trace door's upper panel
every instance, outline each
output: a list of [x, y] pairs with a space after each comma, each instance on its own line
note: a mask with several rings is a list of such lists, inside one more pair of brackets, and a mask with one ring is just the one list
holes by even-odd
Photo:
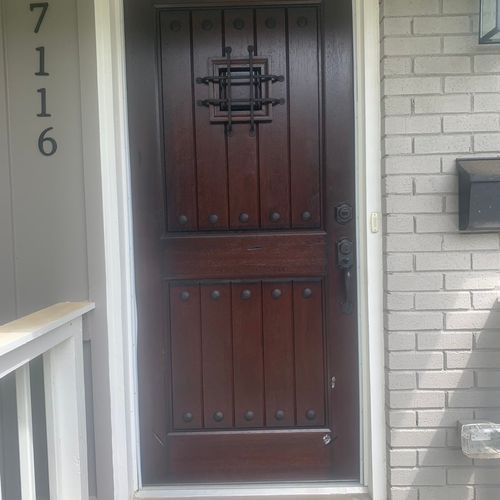
[[318, 11], [316, 7], [292, 7], [286, 8], [230, 9], [163, 11], [160, 17], [160, 54], [163, 115], [164, 168], [167, 215], [166, 228], [168, 232], [218, 230], [319, 228], [321, 224], [321, 132], [320, 51], [318, 25]]

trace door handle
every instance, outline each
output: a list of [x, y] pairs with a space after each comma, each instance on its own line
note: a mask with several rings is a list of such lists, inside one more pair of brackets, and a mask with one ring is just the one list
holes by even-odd
[[343, 270], [344, 278], [344, 291], [345, 295], [344, 300], [342, 303], [342, 312], [346, 314], [352, 314], [353, 310], [353, 297], [352, 270], [354, 262], [353, 242], [347, 238], [343, 238], [337, 242], [337, 264], [340, 269]]

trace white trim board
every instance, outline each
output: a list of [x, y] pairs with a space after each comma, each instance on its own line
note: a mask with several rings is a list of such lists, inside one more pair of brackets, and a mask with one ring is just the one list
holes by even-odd
[[[113, 465], [114, 499], [205, 498], [249, 498], [249, 494], [255, 496], [255, 489], [235, 486], [225, 490], [224, 497], [209, 487], [190, 488], [182, 497], [179, 488], [148, 489], [140, 490], [136, 376], [136, 333], [131, 219], [131, 211], [126, 110], [125, 46], [123, 32], [123, 8], [121, 0], [94, 0], [96, 33], [103, 212], [105, 233], [105, 246], [111, 415], [113, 430], [110, 444], [113, 448]], [[372, 214], [381, 214], [379, 26], [379, 6], [377, 0], [353, 0], [355, 37], [357, 207], [358, 225], [361, 396], [362, 440], [362, 485], [353, 486], [350, 491], [340, 484], [308, 486], [306, 497], [366, 499], [368, 490], [373, 500], [386, 500], [386, 450], [385, 443], [382, 248], [382, 231], [372, 232], [369, 223]], [[300, 498], [304, 493], [299, 485], [275, 485], [259, 496], [269, 498]]]
[[[380, 73], [379, 0], [354, 0], [354, 27], [356, 119], [356, 172], [357, 192], [359, 281], [358, 286], [361, 375], [362, 450], [364, 478], [362, 483], [368, 486], [373, 500], [385, 500], [387, 496], [387, 485], [385, 402], [383, 299], [383, 249], [381, 220], [382, 204], [381, 171]], [[372, 226], [372, 215], [378, 222], [378, 228]]]
[[106, 303], [108, 347], [111, 433], [109, 445], [112, 451], [112, 470], [107, 471], [112, 478], [113, 488], [112, 496], [101, 497], [97, 500], [120, 500], [131, 499], [139, 484], [139, 445], [136, 380], [136, 342], [135, 299], [133, 259], [132, 226], [126, 89], [123, 5], [122, 0], [94, 0], [95, 18], [96, 54], [100, 151], [104, 236]]
[[152, 488], [146, 488], [136, 493], [134, 500], [155, 500], [164, 499], [195, 500], [199, 499], [212, 500], [220, 499], [229, 500], [260, 500], [264, 499], [295, 500], [306, 500], [316, 497], [327, 500], [370, 500], [367, 488], [356, 485], [331, 485], [318, 483], [305, 485], [304, 484], [288, 484], [278, 485], [259, 485], [219, 486], [188, 487]]

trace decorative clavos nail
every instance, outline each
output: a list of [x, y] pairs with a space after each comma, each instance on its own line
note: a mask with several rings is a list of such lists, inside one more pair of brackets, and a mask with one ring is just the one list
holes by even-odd
[[208, 31], [210, 31], [213, 27], [213, 22], [210, 20], [207, 19], [203, 21], [201, 25], [203, 30]]
[[181, 27], [181, 23], [177, 20], [175, 20], [170, 23], [170, 27], [171, 31], [177, 32], [180, 31]]
[[219, 300], [221, 296], [221, 295], [220, 291], [216, 290], [213, 290], [211, 293], [211, 298], [214, 300]]
[[191, 412], [187, 412], [183, 414], [182, 418], [184, 422], [189, 423], [193, 420], [193, 414]]
[[245, 24], [243, 20], [239, 18], [238, 18], [233, 21], [233, 27], [238, 30], [242, 30], [244, 28]]
[[249, 215], [246, 213], [244, 212], [240, 214], [239, 219], [241, 223], [247, 223], [249, 220]]
[[246, 300], [250, 299], [252, 294], [251, 290], [247, 289], [246, 289], [242, 291], [240, 295], [241, 299]]
[[224, 415], [222, 411], [216, 411], [213, 415], [213, 417], [214, 421], [219, 422], [220, 422], [224, 419]]
[[308, 420], [312, 420], [316, 419], [316, 411], [313, 409], [308, 409], [306, 412], [306, 417]]
[[211, 224], [216, 224], [218, 221], [218, 216], [216, 214], [213, 214], [209, 215], [208, 219]]
[[275, 416], [276, 420], [280, 421], [284, 419], [285, 417], [285, 411], [280, 409], [275, 412]]
[[180, 293], [181, 300], [185, 302], [189, 300], [190, 296], [190, 293], [188, 291], [184, 291]]
[[308, 19], [306, 17], [302, 16], [297, 19], [297, 24], [299, 27], [303, 27], [307, 26], [308, 22]]
[[252, 421], [254, 419], [255, 415], [253, 411], [249, 410], [245, 412], [244, 417], [246, 421]]
[[278, 299], [282, 296], [282, 292], [279, 288], [273, 290], [271, 296], [272, 294], [273, 299]]
[[188, 221], [188, 219], [186, 215], [181, 215], [178, 217], [178, 221], [180, 225], [186, 225]]
[[312, 216], [311, 212], [307, 211], [304, 211], [301, 216], [303, 221], [307, 221], [306, 222], [311, 220]]
[[281, 218], [281, 216], [279, 212], [272, 212], [270, 216], [271, 223], [272, 222], [278, 222]]
[[309, 288], [305, 288], [302, 293], [303, 297], [307, 299], [311, 297], [313, 293], [311, 289]]
[[275, 18], [270, 17], [265, 20], [265, 24], [268, 29], [273, 29], [276, 27], [277, 23]]

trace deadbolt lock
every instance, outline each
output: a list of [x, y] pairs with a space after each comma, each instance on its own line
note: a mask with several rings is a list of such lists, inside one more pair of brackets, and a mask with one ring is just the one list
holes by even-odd
[[352, 220], [353, 216], [353, 210], [352, 206], [348, 203], [341, 203], [335, 207], [335, 213], [336, 221], [340, 224], [344, 225], [348, 223]]

